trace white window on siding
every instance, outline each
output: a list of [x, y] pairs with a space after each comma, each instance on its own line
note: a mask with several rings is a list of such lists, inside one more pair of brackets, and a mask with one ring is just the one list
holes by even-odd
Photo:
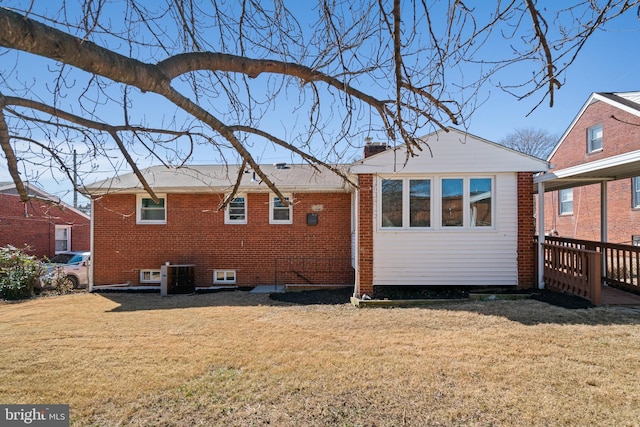
[[493, 193], [492, 188], [492, 178], [470, 178], [469, 183], [470, 187], [469, 192], [470, 214], [470, 227], [491, 227], [493, 222], [492, 219], [492, 197]]
[[242, 194], [238, 195], [230, 201], [225, 210], [225, 223], [230, 224], [247, 224], [247, 200], [246, 195]]
[[431, 227], [431, 179], [411, 179], [409, 182], [409, 227]]
[[148, 269], [144, 270], [140, 270], [140, 283], [160, 283], [161, 281], [161, 270], [159, 269]]
[[569, 189], [559, 190], [559, 215], [568, 215], [573, 214], [573, 188]]
[[214, 284], [236, 284], [236, 270], [214, 270]]
[[382, 227], [403, 227], [403, 180], [399, 179], [386, 179], [382, 181], [381, 190], [382, 216], [381, 214]]
[[464, 180], [461, 178], [446, 178], [441, 180], [441, 225], [444, 227], [462, 227], [464, 224], [464, 207], [463, 196]]
[[590, 153], [596, 151], [602, 150], [603, 146], [603, 131], [602, 124], [599, 124], [588, 128], [587, 133], [587, 152]]
[[285, 201], [288, 202], [288, 206], [275, 195], [271, 195], [270, 206], [270, 224], [292, 224], [292, 220], [293, 214], [292, 210], [293, 208], [292, 197], [285, 195]]
[[632, 178], [632, 207], [635, 208], [640, 208], [640, 176]]
[[61, 225], [55, 225], [55, 253], [65, 252], [71, 250], [71, 226]]
[[166, 224], [166, 196], [158, 194], [159, 203], [155, 203], [147, 194], [137, 196], [137, 205], [136, 212], [138, 224]]

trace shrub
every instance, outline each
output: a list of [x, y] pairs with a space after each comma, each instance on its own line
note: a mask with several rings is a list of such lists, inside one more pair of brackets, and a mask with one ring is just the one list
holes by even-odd
[[34, 257], [27, 254], [22, 250], [10, 245], [5, 247], [0, 247], [0, 298], [9, 299], [22, 299], [32, 297], [37, 286], [42, 272], [42, 264]]
[[42, 282], [45, 287], [51, 289], [59, 294], [64, 294], [72, 292], [74, 286], [72, 281], [68, 278], [65, 270], [61, 267], [55, 267], [51, 272], [47, 274], [42, 277]]

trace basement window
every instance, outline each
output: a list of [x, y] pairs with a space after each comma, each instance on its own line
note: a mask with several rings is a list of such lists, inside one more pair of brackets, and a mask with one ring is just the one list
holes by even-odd
[[228, 285], [236, 283], [236, 270], [214, 270], [214, 284]]
[[140, 277], [139, 279], [140, 283], [161, 283], [161, 269], [146, 269], [144, 270], [140, 270]]

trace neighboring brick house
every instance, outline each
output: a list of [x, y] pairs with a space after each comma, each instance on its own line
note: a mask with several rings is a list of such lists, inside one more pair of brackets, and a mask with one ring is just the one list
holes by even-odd
[[[549, 235], [597, 241], [601, 241], [601, 207], [605, 205], [607, 229], [605, 235], [608, 242], [640, 245], [640, 169], [637, 165], [640, 157], [640, 92], [619, 93], [593, 93], [571, 123], [550, 155], [549, 161], [552, 166], [549, 175], [556, 175], [554, 185], [561, 186], [563, 182], [571, 183], [572, 187], [545, 193], [544, 208], [544, 232]], [[599, 181], [605, 184], [606, 198], [601, 204], [601, 184], [592, 184]], [[548, 177], [539, 177], [543, 182]]]
[[0, 187], [0, 246], [12, 245], [19, 248], [29, 247], [28, 253], [39, 258], [45, 257], [50, 258], [60, 252], [72, 250], [87, 251], [90, 246], [90, 218], [82, 212], [68, 205], [41, 189], [31, 184], [27, 185], [27, 190], [32, 197], [28, 202], [22, 202], [12, 182], [1, 182]]
[[148, 168], [142, 172], [161, 200], [157, 205], [142, 188], [133, 173], [94, 184], [88, 189], [93, 196], [92, 209], [94, 222], [93, 261], [93, 286], [127, 283], [136, 286], [159, 286], [161, 266], [166, 263], [195, 266], [196, 287], [227, 286], [250, 287], [267, 284], [353, 284], [352, 247], [352, 186], [328, 170], [319, 171], [307, 165], [282, 165], [262, 165], [263, 170], [292, 203], [288, 208], [250, 171], [246, 171], [236, 197], [225, 210], [219, 211], [218, 206], [233, 187], [238, 166], [193, 166], [177, 169], [169, 169], [161, 166]]

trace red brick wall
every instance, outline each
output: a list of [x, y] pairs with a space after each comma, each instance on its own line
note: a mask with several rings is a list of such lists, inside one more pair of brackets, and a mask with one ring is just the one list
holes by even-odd
[[373, 220], [373, 214], [374, 210], [373, 201], [373, 186], [374, 176], [370, 174], [358, 175], [358, 181], [359, 187], [357, 237], [358, 235], [358, 268], [356, 282], [357, 285], [355, 295], [359, 297], [365, 294], [372, 296], [373, 292], [373, 233], [374, 229]]
[[71, 225], [71, 250], [90, 250], [90, 219], [62, 206], [53, 205], [40, 200], [33, 200], [23, 203], [17, 195], [5, 194], [0, 194], [0, 246], [12, 245], [21, 248], [27, 245], [32, 249], [27, 252], [37, 257], [52, 257], [55, 253], [55, 225]]
[[[159, 269], [160, 265], [168, 261], [174, 264], [196, 264], [196, 286], [213, 286], [213, 270], [218, 269], [236, 270], [237, 286], [254, 286], [262, 284], [285, 283], [306, 284], [308, 279], [315, 283], [336, 284], [352, 284], [354, 279], [351, 264], [351, 193], [294, 193], [293, 224], [269, 225], [269, 195], [265, 193], [249, 193], [247, 197], [247, 224], [224, 224], [224, 212], [216, 210], [223, 194], [167, 194], [167, 223], [163, 225], [136, 225], [136, 196], [132, 194], [115, 194], [102, 197], [94, 202], [94, 284], [116, 284], [130, 282], [135, 285], [139, 284], [139, 269]], [[318, 226], [307, 226], [307, 213], [313, 213], [313, 205], [322, 205], [322, 211], [318, 212]], [[276, 280], [276, 258], [281, 258], [278, 262], [278, 276]]]
[[[564, 168], [613, 156], [640, 149], [640, 118], [625, 112], [603, 102], [596, 102], [588, 107], [567, 136], [550, 161], [558, 169]], [[558, 191], [545, 194], [545, 233], [552, 233], [556, 231], [559, 236], [600, 241], [600, 184], [574, 188], [573, 194], [574, 200], [573, 214], [559, 216]], [[617, 180], [607, 183], [608, 201], [608, 241], [616, 243], [630, 243], [633, 235], [640, 235], [640, 209], [632, 209], [632, 192], [631, 179]], [[586, 149], [588, 128], [599, 123], [603, 124], [603, 150], [589, 155]]]
[[526, 289], [534, 286], [535, 280], [536, 269], [534, 252], [535, 248], [533, 242], [535, 231], [533, 184], [533, 174], [526, 172], [520, 172], [517, 177], [518, 199], [518, 233], [517, 252], [518, 274], [518, 287], [522, 289]]

